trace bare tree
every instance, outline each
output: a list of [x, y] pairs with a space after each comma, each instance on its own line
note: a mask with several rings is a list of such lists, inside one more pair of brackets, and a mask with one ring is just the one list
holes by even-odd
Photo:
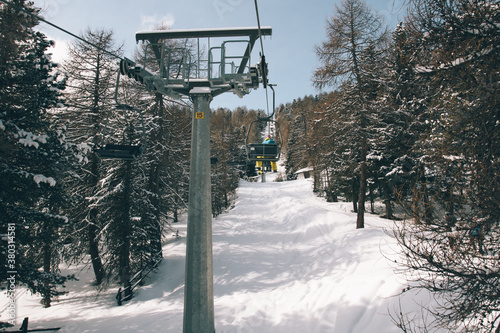
[[362, 51], [370, 45], [376, 44], [382, 42], [385, 38], [383, 27], [382, 18], [374, 13], [363, 0], [343, 0], [335, 9], [335, 13], [327, 23], [327, 41], [316, 47], [316, 53], [323, 64], [314, 73], [313, 82], [316, 87], [320, 89], [329, 86], [334, 86], [347, 81], [355, 81], [356, 85], [361, 86], [361, 73], [360, 58]]
[[[65, 65], [65, 69], [69, 75], [70, 88], [67, 101], [69, 106], [66, 116], [68, 120], [68, 136], [74, 143], [91, 148], [97, 147], [102, 141], [105, 130], [103, 126], [110, 115], [113, 100], [114, 86], [116, 71], [116, 60], [108, 54], [101, 50], [109, 50], [120, 54], [121, 47], [114, 44], [113, 31], [87, 29], [81, 37], [102, 48], [98, 49], [83, 42], [77, 42], [69, 47], [69, 59]], [[102, 175], [101, 163], [97, 155], [90, 149], [85, 163], [79, 173], [82, 181], [75, 184], [75, 195], [82, 197], [82, 205], [73, 212], [75, 219], [81, 222], [81, 226], [75, 228], [75, 232], [86, 230], [85, 235], [74, 236], [75, 248], [85, 253], [89, 252], [96, 279], [96, 284], [100, 284], [105, 277], [104, 267], [99, 251], [99, 231], [102, 226], [99, 220], [99, 204], [97, 199], [98, 183]], [[81, 255], [74, 253], [77, 258]]]
[[357, 139], [351, 142], [357, 155], [359, 175], [359, 190], [357, 228], [364, 228], [364, 211], [367, 186], [367, 156], [369, 148], [368, 135], [370, 106], [368, 102], [373, 98], [371, 88], [364, 72], [367, 68], [363, 62], [363, 55], [366, 51], [377, 47], [386, 39], [386, 35], [381, 18], [374, 13], [363, 0], [343, 0], [332, 18], [328, 21], [327, 32], [328, 40], [316, 48], [316, 52], [323, 64], [314, 73], [313, 81], [315, 86], [320, 89], [327, 86], [338, 86], [342, 82], [342, 88], [345, 92], [345, 101], [349, 103], [348, 107], [341, 112], [347, 113], [346, 121], [357, 124], [352, 129], [357, 135]]

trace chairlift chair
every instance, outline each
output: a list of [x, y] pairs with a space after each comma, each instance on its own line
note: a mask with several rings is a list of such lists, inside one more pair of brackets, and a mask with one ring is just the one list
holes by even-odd
[[[282, 138], [279, 123], [269, 118], [261, 118], [252, 122], [249, 127], [246, 138], [245, 143], [246, 151], [247, 155], [247, 159], [251, 162], [263, 161], [276, 162], [280, 159]], [[249, 136], [251, 132], [253, 124], [260, 122], [273, 123], [275, 127], [277, 137], [279, 137], [278, 142], [272, 143], [249, 143]]]
[[[115, 97], [116, 107], [117, 109], [126, 110], [134, 110], [139, 112], [142, 124], [142, 128], [143, 134], [142, 143], [138, 145], [111, 144], [109, 143], [105, 144], [101, 143], [95, 151], [98, 157], [102, 159], [135, 160], [141, 157], [145, 149], [145, 127], [141, 112], [131, 106], [124, 104], [119, 103], [117, 98], [119, 85], [120, 73], [124, 74], [122, 70], [123, 66], [121, 64], [118, 72], [114, 99]], [[106, 131], [106, 124], [105, 129]]]
[[141, 157], [144, 150], [142, 146], [136, 145], [125, 145], [111, 144], [107, 144], [100, 148], [96, 149], [96, 154], [102, 159], [114, 159], [129, 160], [133, 160], [137, 159]]
[[[274, 88], [275, 84], [266, 84], [271, 88], [273, 92], [273, 111], [271, 115], [267, 117], [259, 118], [251, 123], [248, 129], [246, 138], [245, 142], [245, 146], [247, 155], [247, 160], [252, 163], [260, 161], [277, 162], [280, 158], [281, 150], [282, 136], [279, 124], [277, 121], [273, 120], [276, 108], [275, 103], [275, 92]], [[274, 141], [274, 143], [249, 143], [249, 136], [252, 130], [252, 126], [256, 123], [262, 122], [274, 124], [275, 132], [275, 136], [278, 141]], [[267, 72], [266, 68], [262, 72]]]

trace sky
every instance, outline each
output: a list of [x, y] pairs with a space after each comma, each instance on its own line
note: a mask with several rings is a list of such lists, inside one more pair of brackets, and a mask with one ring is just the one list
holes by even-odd
[[[110, 29], [114, 31], [116, 42], [124, 44], [126, 57], [132, 58], [136, 47], [135, 32], [151, 30], [160, 23], [168, 25], [173, 29], [199, 29], [245, 27], [257, 27], [256, 13], [253, 0], [142, 0], [35, 0], [35, 5], [43, 9], [42, 15], [47, 20], [79, 36], [86, 28], [99, 29]], [[326, 40], [326, 22], [335, 12], [335, 6], [341, 0], [260, 0], [258, 3], [261, 26], [272, 26], [272, 36], [264, 39], [264, 51], [269, 69], [269, 82], [276, 85], [276, 105], [289, 102], [307, 95], [314, 95], [320, 92], [312, 86], [312, 73], [320, 64], [314, 50], [315, 46]], [[211, 108], [224, 107], [232, 110], [239, 106], [245, 106], [250, 109], [266, 109], [266, 104], [272, 109], [272, 90], [267, 91], [261, 87], [257, 90], [253, 90], [242, 98], [230, 93], [225, 93], [214, 98], [211, 104]], [[369, 6], [383, 16], [387, 24], [392, 30], [405, 14], [401, 8], [405, 0], [366, 0]], [[50, 38], [56, 41], [56, 48], [50, 51], [54, 53], [54, 60], [59, 61], [64, 58], [66, 43], [74, 42], [74, 38], [46, 24], [42, 23], [38, 28]], [[259, 57], [260, 43], [256, 43], [252, 55], [252, 64], [257, 64]]]

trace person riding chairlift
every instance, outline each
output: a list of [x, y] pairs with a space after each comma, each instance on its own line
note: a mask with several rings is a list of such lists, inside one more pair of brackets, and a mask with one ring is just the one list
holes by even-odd
[[[263, 144], [276, 144], [275, 140], [274, 140], [268, 135], [266, 139], [261, 143]], [[277, 172], [277, 162], [272, 161], [270, 162], [273, 173], [274, 172]], [[262, 170], [262, 161], [257, 161], [256, 164], [257, 169]]]
[[261, 143], [266, 144], [276, 144], [276, 143], [270, 136], [269, 134], [266, 139]]

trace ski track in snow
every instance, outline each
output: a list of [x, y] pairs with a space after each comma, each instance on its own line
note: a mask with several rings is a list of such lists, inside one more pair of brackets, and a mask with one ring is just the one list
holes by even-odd
[[[329, 203], [313, 195], [310, 180], [305, 180], [276, 183], [271, 181], [274, 175], [269, 175], [267, 183], [252, 183], [241, 181], [235, 206], [232, 210], [213, 219], [213, 241], [215, 324], [217, 333], [273, 332], [384, 333], [400, 332], [392, 323], [387, 313], [398, 300], [392, 296], [398, 293], [401, 287], [384, 255], [390, 254], [394, 241], [384, 233], [384, 228], [390, 228], [392, 223], [366, 213], [365, 229], [355, 230], [356, 215], [349, 210], [351, 203]], [[77, 273], [81, 281], [68, 283], [69, 295], [63, 296], [48, 309], [42, 309], [38, 297], [23, 294], [18, 301], [18, 320], [30, 316], [30, 328], [60, 326], [63, 332], [79, 333], [90, 332], [182, 332], [185, 238], [164, 245], [164, 259], [159, 268], [138, 291], [134, 299], [120, 307], [115, 304], [116, 286], [98, 294], [89, 284], [92, 276], [90, 268], [69, 268], [63, 273]], [[184, 237], [186, 226], [185, 221], [173, 225]]]

